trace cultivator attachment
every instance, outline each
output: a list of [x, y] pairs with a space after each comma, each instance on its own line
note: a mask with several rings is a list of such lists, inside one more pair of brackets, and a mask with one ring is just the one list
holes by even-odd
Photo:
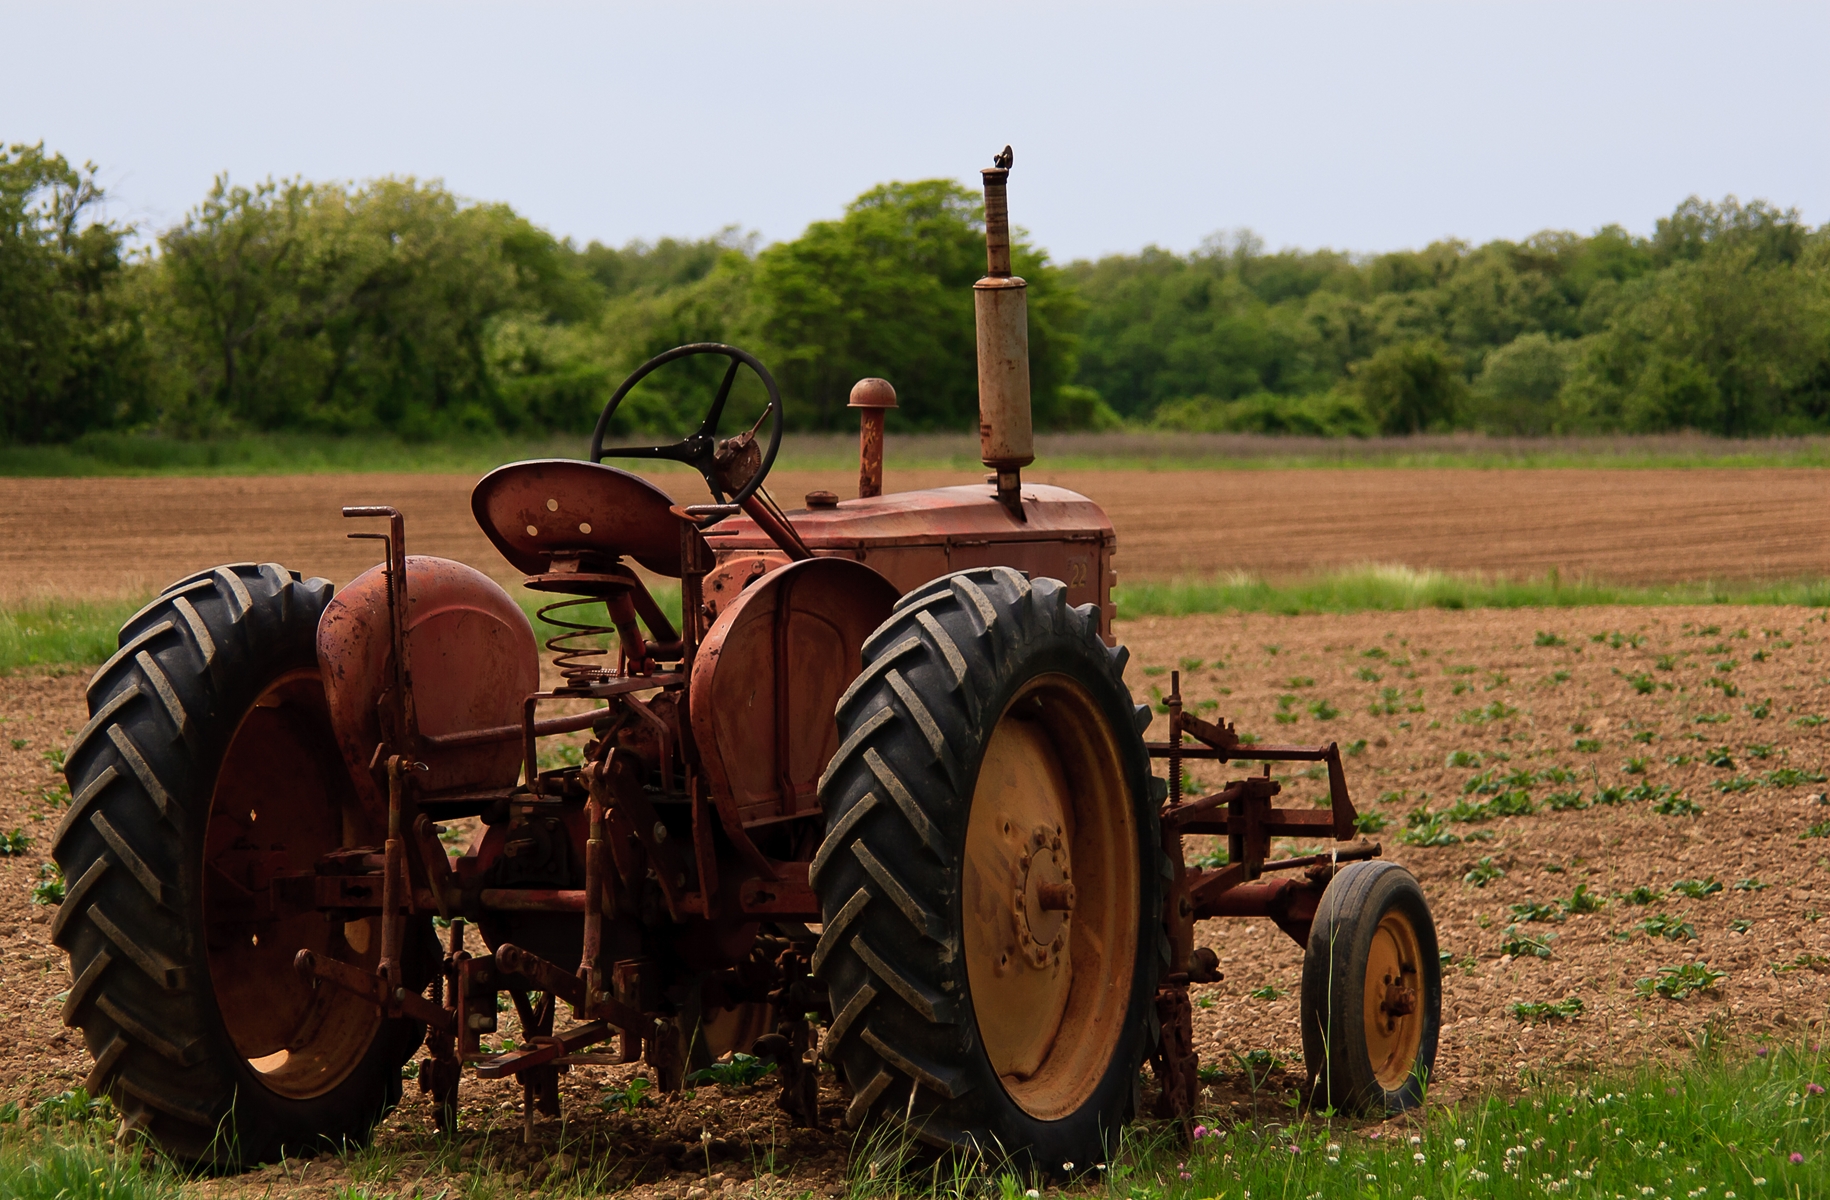
[[[1348, 794], [1338, 746], [1265, 746], [1244, 744], [1231, 724], [1208, 722], [1185, 711], [1177, 672], [1172, 672], [1168, 706], [1169, 738], [1146, 744], [1151, 756], [1168, 762], [1167, 801], [1159, 817], [1164, 850], [1174, 873], [1164, 904], [1172, 967], [1158, 990], [1157, 1011], [1163, 1034], [1152, 1059], [1159, 1085], [1158, 1116], [1186, 1118], [1194, 1111], [1199, 1087], [1199, 1060], [1194, 1049], [1189, 984], [1219, 981], [1218, 956], [1210, 949], [1194, 946], [1195, 922], [1216, 917], [1266, 917], [1306, 950], [1321, 898], [1340, 866], [1380, 856], [1381, 845], [1361, 840], [1340, 846], [1356, 836], [1357, 812]], [[1271, 762], [1326, 763], [1330, 802], [1327, 808], [1279, 808], [1273, 802], [1283, 789], [1270, 775]], [[1232, 780], [1215, 792], [1196, 797], [1185, 796], [1183, 764], [1189, 761], [1261, 761], [1264, 773]], [[1182, 838], [1189, 834], [1217, 834], [1228, 839], [1224, 866], [1197, 868], [1188, 866]], [[1325, 852], [1268, 861], [1273, 837], [1313, 837], [1337, 843]], [[1303, 870], [1302, 876], [1260, 881], [1266, 872]]]

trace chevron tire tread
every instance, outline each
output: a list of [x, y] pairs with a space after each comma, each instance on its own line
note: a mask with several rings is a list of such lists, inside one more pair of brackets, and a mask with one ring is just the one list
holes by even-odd
[[[1162, 886], [1156, 805], [1135, 707], [1121, 677], [1126, 653], [1103, 645], [1095, 606], [1068, 607], [1062, 583], [995, 566], [945, 575], [903, 596], [892, 615], [864, 644], [864, 669], [837, 706], [840, 746], [820, 784], [828, 831], [809, 873], [822, 902], [824, 925], [812, 965], [829, 990], [834, 1016], [822, 1052], [840, 1068], [852, 1092], [847, 1123], [890, 1122], [934, 1147], [969, 1147], [1022, 1157], [1045, 1170], [1100, 1160], [1133, 1110], [1138, 1068], [1153, 1039], [1153, 994], [1163, 971]], [[1077, 1110], [1059, 1119], [1037, 1120], [1007, 1094], [980, 1039], [963, 952], [962, 871], [969, 813], [984, 749], [1012, 697], [1040, 674], [1066, 674], [1097, 702], [1100, 721], [1116, 735], [1138, 846], [1139, 926], [1127, 1004], [1103, 1075]]]
[[52, 925], [52, 938], [69, 956], [72, 985], [63, 1009], [64, 1024], [81, 1028], [95, 1065], [85, 1085], [114, 1099], [129, 1128], [149, 1135], [180, 1160], [221, 1163], [254, 1162], [325, 1140], [362, 1142], [374, 1121], [400, 1096], [399, 1069], [420, 1037], [410, 1022], [383, 1023], [361, 1065], [328, 1094], [303, 1102], [284, 1099], [264, 1089], [228, 1034], [213, 990], [206, 950], [202, 895], [203, 846], [218, 769], [244, 713], [270, 681], [291, 670], [316, 668], [315, 627], [333, 591], [326, 579], [305, 579], [274, 564], [232, 564], [179, 580], [122, 626], [118, 651], [96, 672], [87, 690], [90, 718], [65, 755], [72, 804], [54, 836], [53, 854], [69, 885]]

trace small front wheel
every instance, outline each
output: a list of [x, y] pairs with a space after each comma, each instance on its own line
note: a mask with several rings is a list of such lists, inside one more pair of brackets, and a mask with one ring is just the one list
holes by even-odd
[[1301, 1016], [1305, 1060], [1316, 1105], [1351, 1112], [1397, 1112], [1421, 1103], [1436, 1054], [1440, 1026], [1441, 984], [1436, 933], [1428, 904], [1414, 875], [1394, 862], [1360, 862], [1349, 865], [1334, 877], [1319, 903], [1306, 948], [1302, 981]]

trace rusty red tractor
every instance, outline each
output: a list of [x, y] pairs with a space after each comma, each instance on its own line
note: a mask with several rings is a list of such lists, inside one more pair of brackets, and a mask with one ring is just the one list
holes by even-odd
[[[1435, 1058], [1441, 988], [1434, 924], [1415, 878], [1360, 839], [1336, 747], [1257, 746], [1169, 700], [1166, 738], [1146, 741], [1152, 710], [1133, 703], [1112, 629], [1113, 527], [1092, 500], [1019, 477], [1032, 458], [1024, 281], [1011, 275], [1004, 160], [984, 172], [989, 272], [975, 287], [984, 483], [881, 495], [885, 381], [863, 381], [860, 495], [784, 512], [762, 487], [783, 434], [782, 398], [762, 362], [729, 345], [685, 345], [647, 362], [608, 400], [587, 460], [518, 461], [476, 484], [475, 519], [560, 628], [545, 690], [533, 624], [501, 585], [460, 562], [408, 554], [398, 511], [361, 507], [383, 561], [340, 591], [272, 564], [226, 565], [178, 580], [129, 621], [87, 690], [91, 716], [66, 755], [72, 802], [54, 845], [69, 888], [51, 930], [73, 973], [63, 1013], [95, 1058], [86, 1086], [112, 1096], [126, 1123], [184, 1159], [248, 1163], [328, 1141], [360, 1141], [401, 1095], [403, 1068], [423, 1048], [417, 1081], [450, 1125], [464, 1068], [521, 1083], [526, 1121], [558, 1112], [560, 1074], [579, 1064], [647, 1062], [662, 1089], [736, 1050], [776, 1064], [780, 1106], [798, 1122], [818, 1122], [821, 1060], [835, 1069], [847, 1125], [1016, 1155], [1045, 1170], [1097, 1162], [1143, 1101], [1142, 1063], [1153, 1064], [1158, 1115], [1188, 1116], [1198, 1096], [1188, 985], [1219, 978], [1216, 952], [1196, 945], [1196, 921], [1218, 916], [1267, 916], [1303, 948], [1302, 1034], [1315, 1101], [1342, 1110], [1415, 1104]], [[614, 410], [649, 372], [696, 355], [727, 362], [698, 432], [670, 446], [603, 447]], [[686, 462], [705, 476], [711, 502], [688, 506], [603, 458]], [[718, 435], [734, 380], [747, 368], [768, 394], [767, 434]], [[1279, 807], [1276, 762], [1324, 764], [1331, 802]], [[1265, 763], [1208, 795], [1184, 794], [1182, 768], [1190, 761]], [[541, 768], [541, 739], [589, 733], [577, 765]], [[1225, 835], [1221, 865], [1192, 867], [1182, 853], [1184, 834]], [[447, 854], [445, 822], [481, 818], [462, 855]], [[1275, 838], [1312, 839], [1328, 848], [1267, 862]], [[513, 1049], [489, 1043], [510, 1004], [520, 1025]], [[677, 619], [644, 581], [679, 580]]]

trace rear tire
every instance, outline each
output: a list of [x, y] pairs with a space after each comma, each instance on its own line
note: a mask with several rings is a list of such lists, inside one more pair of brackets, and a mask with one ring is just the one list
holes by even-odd
[[1134, 1109], [1140, 1063], [1156, 1035], [1153, 996], [1167, 959], [1157, 812], [1140, 727], [1149, 713], [1133, 704], [1121, 677], [1125, 655], [1100, 641], [1096, 607], [1069, 608], [1063, 584], [1000, 567], [955, 573], [910, 592], [864, 646], [864, 670], [837, 705], [841, 744], [821, 783], [828, 832], [809, 870], [825, 916], [812, 967], [828, 986], [834, 1015], [822, 1052], [841, 1067], [853, 1094], [846, 1122], [906, 1122], [907, 1132], [932, 1145], [1008, 1154], [1053, 1173], [1102, 1161]]
[[1317, 908], [1305, 954], [1300, 1008], [1305, 1060], [1315, 1105], [1349, 1113], [1398, 1112], [1421, 1104], [1436, 1054], [1440, 1024], [1441, 986], [1437, 939], [1428, 904], [1414, 875], [1394, 862], [1367, 861], [1350, 864], [1331, 880]]
[[[260, 920], [254, 910], [266, 872], [306, 870], [326, 850], [373, 842], [332, 739], [318, 675], [315, 634], [332, 588], [272, 565], [237, 564], [201, 573], [173, 585], [122, 627], [119, 650], [95, 675], [87, 691], [91, 718], [66, 754], [71, 808], [56, 833], [53, 853], [69, 884], [52, 926], [52, 939], [69, 953], [73, 981], [62, 1019], [81, 1028], [95, 1064], [85, 1086], [112, 1098], [129, 1128], [144, 1132], [181, 1160], [238, 1166], [325, 1143], [364, 1142], [372, 1126], [401, 1096], [401, 1067], [424, 1034], [411, 1020], [386, 1020], [358, 998], [304, 984], [292, 969], [292, 956], [303, 947], [371, 967], [380, 940], [374, 919], [334, 925], [315, 911]], [[423, 935], [409, 934], [408, 948], [424, 953]], [[409, 983], [425, 966], [409, 956]]]

